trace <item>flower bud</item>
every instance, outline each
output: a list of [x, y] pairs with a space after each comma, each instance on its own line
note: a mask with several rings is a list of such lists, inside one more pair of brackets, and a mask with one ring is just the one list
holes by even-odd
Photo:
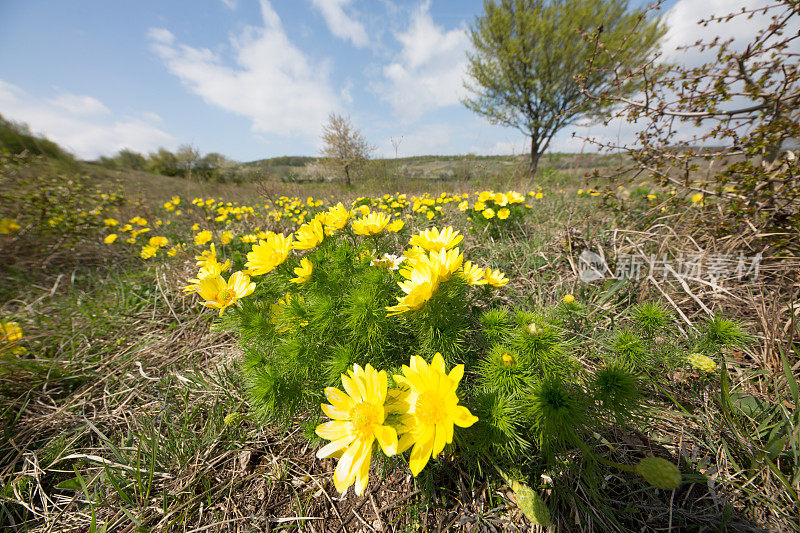
[[549, 509], [543, 499], [533, 490], [528, 486], [517, 482], [513, 482], [511, 487], [515, 494], [518, 506], [523, 512], [526, 517], [530, 520], [532, 524], [545, 527], [549, 525], [550, 521], [550, 514]]
[[635, 467], [637, 473], [643, 476], [646, 481], [653, 486], [665, 490], [675, 490], [681, 483], [681, 474], [678, 468], [672, 463], [664, 459], [655, 457], [644, 457]]

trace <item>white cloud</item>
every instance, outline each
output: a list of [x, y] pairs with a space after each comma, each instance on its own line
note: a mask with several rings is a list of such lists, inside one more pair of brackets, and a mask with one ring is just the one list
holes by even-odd
[[311, 0], [313, 6], [320, 11], [329, 29], [333, 35], [342, 39], [351, 41], [356, 47], [366, 47], [369, 43], [369, 38], [364, 26], [345, 12], [344, 7], [351, 3], [352, 0]]
[[[776, 3], [766, 0], [739, 0], [735, 2], [728, 0], [679, 0], [664, 16], [669, 29], [663, 43], [664, 57], [670, 61], [676, 61], [692, 67], [715, 59], [715, 52], [711, 50], [701, 52], [695, 48], [677, 51], [678, 47], [691, 45], [700, 40], [710, 42], [718, 35], [723, 40], [733, 38], [732, 49], [742, 51], [761, 29], [766, 28], [770, 22], [770, 16], [775, 10], [766, 15], [759, 13], [752, 16], [737, 16], [723, 22], [713, 22], [704, 26], [697, 24], [699, 20], [715, 16], [724, 16], [732, 13], [766, 7]], [[784, 36], [795, 34], [800, 30], [800, 21], [792, 20], [786, 30]], [[797, 42], [792, 47], [798, 47]]]
[[126, 117], [115, 119], [110, 116], [110, 110], [97, 99], [86, 95], [60, 94], [51, 98], [41, 99], [32, 96], [10, 83], [0, 80], [0, 113], [7, 119], [27, 123], [34, 132], [43, 134], [81, 158], [92, 159], [102, 155], [110, 155], [125, 147], [143, 153], [164, 146], [170, 147], [176, 145], [176, 139], [156, 126], [153, 119], [145, 113], [144, 118]]
[[187, 88], [208, 103], [250, 119], [253, 131], [283, 135], [300, 135], [318, 140], [322, 125], [331, 111], [339, 108], [339, 100], [329, 81], [328, 67], [327, 63], [313, 64], [288, 38], [277, 14], [267, 0], [261, 0], [263, 27], [248, 26], [237, 36], [231, 38], [235, 66], [225, 66], [222, 57], [206, 48], [196, 48], [177, 43], [174, 35], [164, 28], [153, 28], [148, 32], [152, 47], [172, 74], [178, 77]]
[[434, 23], [429, 10], [430, 2], [424, 2], [413, 12], [408, 29], [395, 35], [403, 48], [391, 63], [383, 67], [384, 81], [375, 86], [383, 99], [391, 104], [397, 116], [406, 123], [415, 120], [428, 110], [458, 104], [465, 93], [462, 82], [467, 64], [466, 53], [470, 45], [467, 29], [463, 27], [447, 31]]
[[235, 0], [220, 0], [225, 6], [234, 11], [237, 7], [237, 1]]
[[98, 100], [88, 95], [78, 95], [65, 93], [46, 100], [47, 102], [68, 112], [74, 115], [90, 115], [107, 114], [111, 111]]

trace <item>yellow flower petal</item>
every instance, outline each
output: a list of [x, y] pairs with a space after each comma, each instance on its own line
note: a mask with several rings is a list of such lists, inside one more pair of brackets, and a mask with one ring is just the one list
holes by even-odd
[[398, 439], [396, 431], [393, 427], [382, 425], [375, 427], [374, 432], [376, 438], [384, 453], [388, 456], [392, 456], [396, 454], [398, 449]]
[[[354, 434], [331, 442], [322, 448], [317, 452], [316, 457], [321, 459], [329, 457], [352, 443], [356, 437]], [[323, 438], [329, 438], [317, 432]]]

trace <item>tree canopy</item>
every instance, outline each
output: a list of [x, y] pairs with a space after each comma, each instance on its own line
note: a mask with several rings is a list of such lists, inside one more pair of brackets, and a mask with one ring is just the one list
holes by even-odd
[[566, 126], [583, 117], [596, 118], [607, 110], [603, 101], [591, 98], [586, 94], [601, 93], [612, 88], [625, 94], [635, 92], [638, 84], [633, 80], [621, 87], [614, 85], [611, 70], [603, 67], [620, 64], [631, 66], [642, 64], [650, 59], [666, 29], [658, 17], [647, 17], [644, 9], [630, 9], [627, 0], [484, 0], [484, 14], [477, 17], [470, 33], [474, 51], [468, 55], [468, 77], [465, 87], [473, 94], [462, 101], [469, 109], [488, 118], [493, 123], [516, 128], [531, 139], [531, 173], [535, 172], [540, 155], [547, 149], [554, 135]]

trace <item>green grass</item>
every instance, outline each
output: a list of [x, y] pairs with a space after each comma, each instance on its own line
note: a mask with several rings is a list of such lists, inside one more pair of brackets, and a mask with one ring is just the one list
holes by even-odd
[[[464, 472], [447, 459], [435, 462], [419, 479], [408, 482], [398, 460], [379, 465], [370, 487], [373, 498], [339, 500], [331, 483], [332, 463], [317, 460], [299, 428], [263, 427], [251, 420], [240, 379], [237, 340], [215, 324], [214, 316], [180, 291], [193, 266], [175, 261], [154, 266], [86, 244], [83, 255], [47, 269], [3, 269], [0, 293], [3, 320], [17, 319], [25, 332], [26, 355], [0, 357], [0, 525], [12, 531], [85, 530], [89, 531], [264, 530], [338, 530], [344, 522], [351, 532], [377, 520], [397, 532], [449, 526], [506, 528], [523, 520], [506, 485], [486, 472]], [[591, 527], [600, 530], [745, 530], [758, 527], [791, 530], [798, 523], [800, 464], [797, 376], [797, 324], [791, 321], [782, 331], [796, 342], [779, 353], [777, 367], [768, 367], [761, 344], [742, 341], [741, 362], [731, 355], [721, 373], [702, 379], [674, 375], [667, 385], [651, 386], [651, 404], [636, 431], [624, 432], [612, 423], [594, 445], [623, 463], [648, 452], [675, 458], [688, 482], [670, 495], [613, 473], [599, 485], [586, 485], [568, 473], [593, 468], [579, 453], [569, 454], [545, 478], [529, 480], [552, 507], [555, 531]], [[465, 234], [464, 255], [502, 269], [513, 281], [498, 301], [535, 310], [554, 305], [569, 292], [586, 308], [575, 319], [582, 329], [570, 342], [591, 354], [616, 324], [627, 321], [630, 305], [662, 297], [653, 285], [610, 281], [588, 285], [577, 282], [572, 264], [582, 247], [632, 245], [614, 236], [614, 230], [639, 230], [589, 197], [555, 193], [560, 187], [571, 193], [584, 186], [579, 165], [612, 163], [565, 155], [548, 158], [538, 180], [521, 180], [513, 171], [466, 180], [364, 179], [348, 191], [335, 183], [200, 184], [138, 172], [117, 172], [93, 165], [83, 165], [100, 187], [121, 184], [139, 205], [125, 207], [131, 213], [157, 213], [157, 207], [172, 195], [217, 197], [251, 203], [260, 194], [347, 198], [391, 192], [472, 192], [483, 188], [529, 190], [541, 184], [547, 189], [520, 227], [497, 237], [471, 232], [460, 214], [450, 214], [441, 224], [454, 224]], [[702, 313], [678, 284], [662, 287], [699, 326]], [[401, 162], [421, 166], [454, 163], [451, 157], [420, 157]], [[726, 324], [714, 324], [704, 343], [732, 333]], [[738, 313], [754, 321], [753, 306]], [[486, 162], [482, 158], [466, 158], [469, 164]], [[643, 236], [628, 239], [644, 246]]]

